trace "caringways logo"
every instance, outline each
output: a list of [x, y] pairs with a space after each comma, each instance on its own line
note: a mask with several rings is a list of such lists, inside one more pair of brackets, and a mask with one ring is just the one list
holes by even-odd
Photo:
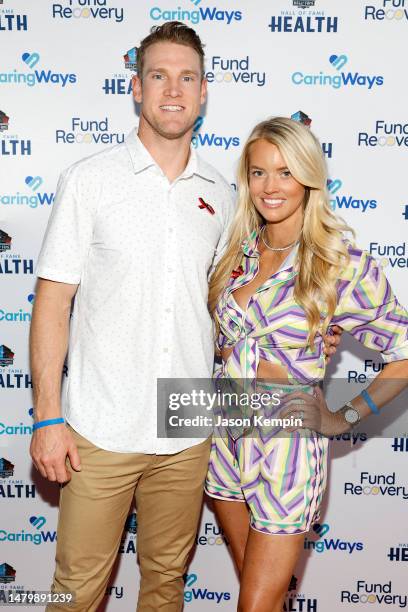
[[0, 204], [6, 206], [27, 206], [32, 209], [36, 209], [43, 206], [47, 207], [52, 205], [54, 201], [54, 193], [44, 191], [43, 188], [44, 181], [42, 177], [37, 175], [37, 176], [29, 175], [25, 177], [24, 182], [30, 193], [23, 193], [19, 191], [12, 193], [0, 193]]
[[190, 603], [194, 601], [205, 601], [207, 605], [211, 603], [216, 605], [231, 600], [231, 593], [227, 591], [215, 591], [206, 586], [196, 586], [198, 579], [198, 574], [192, 573], [184, 576], [185, 583], [184, 598], [184, 603]]
[[362, 542], [343, 540], [339, 538], [326, 538], [325, 536], [330, 530], [330, 525], [326, 524], [315, 524], [313, 527], [316, 537], [312, 539], [308, 537], [305, 537], [304, 545], [304, 549], [314, 551], [318, 553], [331, 552], [340, 552], [350, 554], [363, 550], [364, 546]]
[[204, 5], [200, 6], [202, 0], [192, 0], [188, 3], [184, 0], [184, 7], [178, 6], [171, 8], [164, 8], [160, 6], [154, 6], [149, 9], [149, 16], [154, 22], [179, 21], [189, 22], [191, 24], [196, 25], [201, 22], [219, 23], [222, 25], [230, 25], [242, 21], [244, 13], [240, 10], [222, 10], [215, 6], [209, 7]]
[[370, 90], [375, 87], [381, 87], [384, 83], [384, 77], [380, 75], [370, 75], [354, 71], [345, 72], [341, 69], [348, 63], [348, 57], [343, 54], [340, 55], [334, 54], [328, 58], [326, 66], [330, 64], [334, 71], [329, 73], [322, 69], [317, 73], [306, 73], [302, 71], [296, 71], [291, 74], [291, 78], [292, 84], [296, 86], [327, 87], [331, 87], [335, 89], [340, 89], [346, 87], [362, 87]]
[[28, 531], [24, 528], [17, 532], [11, 531], [4, 529], [0, 529], [0, 542], [27, 543], [39, 546], [44, 543], [52, 543], [56, 541], [56, 531], [43, 530], [42, 528], [45, 524], [46, 520], [44, 516], [31, 516], [28, 521], [36, 531]]
[[377, 200], [357, 197], [353, 194], [349, 194], [345, 195], [342, 191], [343, 182], [337, 178], [335, 179], [329, 179], [327, 183], [327, 187], [330, 197], [331, 208], [333, 209], [357, 211], [364, 213], [377, 208], [378, 204]]
[[63, 88], [67, 85], [71, 85], [77, 83], [77, 75], [74, 73], [69, 73], [57, 72], [50, 69], [44, 69], [36, 65], [40, 64], [40, 55], [36, 52], [24, 51], [19, 59], [30, 68], [30, 71], [23, 71], [18, 68], [14, 68], [7, 72], [0, 72], [0, 84], [25, 85], [31, 87], [39, 85], [52, 86], [59, 86]]
[[201, 131], [204, 121], [204, 117], [198, 116], [194, 125], [192, 139], [192, 144], [194, 148], [203, 147], [214, 147], [226, 150], [240, 146], [240, 138], [237, 136], [226, 136], [217, 134], [213, 132], [211, 133]]

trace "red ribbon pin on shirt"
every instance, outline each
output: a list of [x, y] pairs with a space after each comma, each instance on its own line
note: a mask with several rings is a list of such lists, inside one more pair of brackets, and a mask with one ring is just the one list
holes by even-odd
[[199, 206], [200, 209], [207, 209], [210, 214], [214, 215], [215, 213], [215, 211], [213, 207], [209, 204], [205, 202], [203, 198], [200, 197], [198, 198], [200, 203]]

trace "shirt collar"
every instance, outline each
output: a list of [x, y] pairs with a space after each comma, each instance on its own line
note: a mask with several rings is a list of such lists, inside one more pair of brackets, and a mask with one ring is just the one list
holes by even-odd
[[[260, 237], [260, 231], [256, 228], [249, 236], [246, 240], [244, 240], [241, 246], [243, 253], [249, 257], [254, 257], [258, 258], [260, 255], [258, 248], [258, 245]], [[288, 269], [294, 266], [299, 246], [297, 243], [289, 253], [278, 269], [273, 276], [274, 276], [280, 272]]]
[[[136, 174], [152, 166], [156, 166], [162, 172], [153, 158], [138, 136], [134, 128], [127, 136], [125, 141], [131, 160], [135, 175]], [[191, 145], [189, 159], [187, 165], [182, 173], [178, 178], [188, 178], [194, 175], [199, 176], [205, 180], [215, 183], [214, 177], [210, 170], [210, 167], [203, 163], [201, 159], [197, 154], [194, 148]]]

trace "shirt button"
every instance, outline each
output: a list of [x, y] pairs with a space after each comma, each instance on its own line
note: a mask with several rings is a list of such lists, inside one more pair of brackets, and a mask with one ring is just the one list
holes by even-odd
[[163, 347], [163, 352], [166, 353], [170, 352], [169, 351], [169, 350], [166, 346], [164, 349]]
[[171, 313], [172, 312], [171, 308], [166, 308], [165, 311], [167, 313]]
[[169, 230], [169, 233], [173, 233], [174, 232], [174, 228], [169, 228], [168, 232]]
[[166, 270], [170, 273], [174, 272], [173, 271], [173, 268], [170, 267]]

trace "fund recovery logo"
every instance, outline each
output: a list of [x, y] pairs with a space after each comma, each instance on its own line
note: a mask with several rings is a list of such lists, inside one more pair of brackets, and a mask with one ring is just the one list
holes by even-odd
[[214, 133], [203, 132], [201, 131], [204, 121], [204, 117], [200, 116], [196, 119], [194, 126], [191, 144], [196, 148], [203, 147], [214, 147], [227, 150], [240, 146], [240, 138], [236, 136], [225, 136]]
[[223, 531], [216, 523], [212, 522], [206, 522], [196, 537], [196, 545], [201, 546], [223, 546], [228, 544]]
[[214, 83], [241, 84], [262, 87], [266, 85], [266, 72], [258, 70], [254, 67], [252, 58], [248, 55], [237, 58], [225, 57], [218, 55], [214, 55], [209, 59], [208, 69], [205, 74], [208, 83]]
[[[332, 34], [337, 34], [339, 27], [339, 16], [326, 15], [325, 11], [314, 6], [315, 3], [309, 0], [293, 0], [290, 7], [288, 1], [277, 14], [271, 15], [268, 27], [272, 34], [281, 33], [291, 33], [298, 34], [302, 33], [311, 34], [317, 34], [321, 33]], [[271, 3], [271, 6], [276, 6], [276, 3]]]
[[12, 245], [12, 237], [7, 232], [0, 228], [0, 274], [34, 274], [34, 263], [33, 259], [29, 259], [22, 257], [20, 253], [14, 252]]
[[114, 3], [110, 0], [63, 0], [63, 2], [57, 3], [53, 3], [51, 7], [53, 19], [78, 20], [91, 21], [95, 20], [110, 21], [118, 23], [122, 23], [125, 16], [123, 7], [111, 6]]
[[54, 193], [45, 191], [43, 189], [44, 181], [42, 177], [37, 175], [38, 176], [27, 175], [24, 180], [24, 183], [26, 187], [26, 193], [18, 191], [15, 193], [10, 194], [0, 193], [0, 204], [4, 206], [26, 206], [32, 209], [37, 209], [44, 206], [46, 207], [52, 205], [54, 201]]
[[348, 606], [351, 604], [378, 604], [382, 610], [386, 606], [397, 608], [406, 608], [408, 604], [408, 596], [405, 594], [399, 594], [395, 592], [392, 586], [392, 581], [384, 582], [376, 581], [375, 583], [371, 583], [363, 579], [357, 579], [353, 589], [342, 589], [340, 592], [340, 602]]
[[32, 544], [37, 546], [46, 543], [52, 543], [56, 541], [57, 535], [55, 530], [51, 531], [42, 529], [46, 523], [46, 520], [44, 516], [31, 516], [29, 519], [29, 523], [33, 528], [33, 530], [27, 530], [24, 528], [19, 531], [13, 531], [5, 529], [0, 529], [0, 542], [8, 542], [26, 544]]
[[310, 74], [300, 71], [296, 71], [291, 74], [291, 81], [295, 86], [330, 87], [337, 89], [348, 87], [362, 87], [370, 90], [374, 87], [381, 87], [384, 83], [384, 77], [380, 75], [371, 75], [350, 71], [346, 72], [341, 69], [348, 63], [348, 57], [345, 55], [339, 55], [333, 54], [328, 58], [327, 65], [330, 65], [334, 71], [328, 72], [321, 69], [318, 73]]
[[357, 137], [357, 145], [360, 147], [367, 147], [371, 148], [380, 147], [396, 147], [401, 148], [408, 147], [408, 122], [403, 121], [399, 122], [387, 121], [381, 119], [376, 121], [370, 131], [359, 131]]
[[71, 117], [68, 129], [56, 129], [55, 136], [55, 140], [56, 144], [96, 144], [111, 145], [123, 143], [125, 138], [125, 134], [117, 132], [111, 131], [108, 117], [101, 119], [83, 119], [80, 117]]
[[185, 583], [184, 598], [184, 603], [191, 603], [195, 601], [203, 601], [207, 604], [212, 604], [217, 605], [231, 600], [231, 593], [227, 591], [216, 591], [212, 590], [206, 586], [199, 586], [198, 574], [192, 573], [184, 576]]
[[340, 552], [350, 554], [361, 551], [365, 548], [363, 542], [343, 540], [339, 538], [325, 537], [330, 530], [330, 526], [325, 523], [323, 524], [316, 524], [312, 527], [315, 534], [315, 538], [305, 537], [304, 544], [304, 549], [319, 553], [330, 552]]
[[362, 369], [358, 370], [348, 370], [347, 379], [347, 383], [355, 383], [362, 384], [366, 383], [376, 377], [384, 368], [384, 363], [377, 360], [375, 361], [371, 359], [365, 359], [362, 365]]
[[0, 72], [0, 84], [24, 85], [31, 87], [40, 85], [57, 86], [64, 88], [77, 82], [77, 75], [73, 73], [56, 72], [50, 69], [45, 69], [40, 67], [40, 55], [36, 52], [25, 51], [21, 56], [20, 60], [31, 70], [23, 71], [19, 68], [15, 68], [8, 72]]
[[203, 2], [201, 6], [201, 0], [190, 0], [190, 2], [184, 1], [184, 7], [178, 6], [169, 9], [156, 5], [149, 9], [149, 16], [154, 22], [179, 21], [187, 22], [191, 24], [196, 25], [201, 22], [216, 23], [229, 26], [230, 25], [242, 21], [244, 13], [240, 10], [224, 10], [220, 9], [216, 6], [205, 6]]
[[383, 497], [395, 497], [401, 500], [408, 500], [408, 485], [399, 483], [395, 472], [387, 473], [371, 473], [363, 470], [360, 474], [358, 481], [350, 482], [344, 482], [343, 491], [345, 496], [374, 496], [377, 500]]
[[35, 485], [31, 483], [29, 484], [23, 480], [18, 478], [14, 478], [16, 466], [8, 458], [0, 457], [0, 499], [14, 499], [21, 500], [36, 497], [36, 490]]
[[[14, 8], [7, 6], [0, 6], [0, 32], [14, 31], [12, 32], [27, 31], [28, 29], [28, 18], [26, 14], [20, 14], [16, 13]], [[3, 2], [0, 2], [0, 5], [3, 5]]]
[[332, 210], [345, 210], [358, 211], [362, 213], [365, 213], [377, 208], [378, 204], [377, 200], [373, 199], [358, 198], [353, 194], [344, 194], [342, 189], [343, 185], [342, 181], [339, 179], [329, 179], [327, 183], [327, 187], [330, 197], [330, 202]]
[[385, 22], [390, 22], [394, 23], [403, 21], [405, 25], [408, 20], [408, 0], [373, 0], [370, 4], [364, 6], [364, 18], [366, 21]]
[[377, 261], [382, 268], [389, 266], [392, 268], [407, 269], [408, 267], [408, 246], [406, 242], [396, 243], [391, 243], [369, 242], [369, 252]]

